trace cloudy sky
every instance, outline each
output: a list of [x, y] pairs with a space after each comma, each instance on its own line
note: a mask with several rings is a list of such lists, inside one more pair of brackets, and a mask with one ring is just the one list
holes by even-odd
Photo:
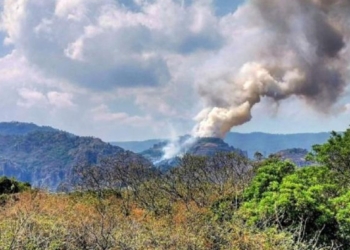
[[[0, 0], [1, 6], [0, 37], [2, 41], [0, 48], [0, 121], [15, 121], [32, 122], [42, 125], [48, 125], [80, 135], [92, 135], [108, 141], [125, 140], [140, 140], [152, 138], [163, 138], [190, 132], [195, 124], [194, 118], [207, 104], [199, 95], [198, 85], [203, 75], [222, 67], [230, 67], [230, 63], [240, 59], [240, 44], [236, 41], [242, 32], [241, 26], [236, 25], [241, 14], [240, 9], [246, 4], [240, 0], [58, 0]], [[304, 102], [295, 96], [278, 103], [263, 98], [261, 102], [253, 108], [251, 121], [236, 127], [232, 131], [245, 132], [259, 131], [276, 133], [314, 132], [346, 129], [350, 123], [350, 110], [348, 90], [346, 89], [331, 111], [325, 114], [307, 106]], [[227, 60], [227, 64], [216, 56], [224, 53]]]

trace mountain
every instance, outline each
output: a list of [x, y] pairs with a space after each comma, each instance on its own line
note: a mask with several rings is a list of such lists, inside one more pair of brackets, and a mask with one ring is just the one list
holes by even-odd
[[318, 144], [322, 144], [326, 142], [330, 136], [330, 133], [311, 133], [289, 134], [277, 134], [255, 133], [244, 134], [242, 133], [228, 133], [225, 139], [225, 142], [235, 147], [239, 148], [248, 152], [249, 157], [253, 157], [255, 152], [259, 152], [266, 156], [273, 153], [286, 149], [295, 148], [300, 148], [305, 149], [309, 151], [312, 149], [312, 145]]
[[178, 149], [176, 156], [170, 158], [164, 159], [165, 154], [163, 149], [170, 146], [169, 142], [164, 141], [153, 145], [153, 147], [142, 152], [140, 154], [146, 158], [151, 161], [162, 170], [166, 170], [173, 166], [175, 166], [178, 161], [178, 157], [185, 154], [189, 154], [197, 156], [212, 156], [216, 154], [221, 152], [225, 153], [234, 152], [247, 157], [247, 153], [239, 149], [230, 146], [221, 139], [219, 138], [199, 138], [191, 140], [189, 136], [180, 137], [173, 147]]
[[154, 140], [139, 141], [135, 141], [117, 142], [110, 142], [110, 144], [120, 147], [126, 150], [129, 150], [133, 152], [139, 153], [146, 150], [150, 148], [154, 145], [163, 141], [163, 142], [167, 140], [156, 139], [152, 139]]
[[[289, 134], [270, 134], [257, 132], [253, 133], [240, 133], [232, 132], [228, 133], [224, 141], [229, 145], [247, 152], [249, 157], [252, 158], [256, 152], [260, 152], [266, 157], [269, 155], [285, 149], [294, 148], [301, 148], [310, 151], [313, 145], [318, 144], [322, 144], [326, 142], [330, 136], [330, 133], [311, 133]], [[151, 148], [154, 144], [161, 143], [167, 143], [167, 140], [161, 140], [153, 139], [155, 140], [127, 142], [114, 142], [111, 144], [136, 152], [141, 152]]]
[[72, 175], [72, 171], [75, 166], [87, 164], [97, 164], [106, 157], [117, 158], [125, 162], [135, 161], [142, 162], [149, 166], [152, 164], [144, 158], [136, 154], [105, 142], [97, 138], [76, 136], [72, 134], [47, 127], [40, 127], [33, 124], [17, 123], [0, 123], [0, 175], [9, 176], [14, 177], [21, 181], [28, 182], [34, 186], [47, 188], [50, 190], [55, 190], [64, 182], [71, 179]]
[[237, 153], [241, 155], [247, 156], [247, 153], [239, 149], [230, 146], [221, 139], [219, 138], [200, 138], [196, 140], [197, 141], [186, 150], [186, 153], [188, 153], [192, 155], [207, 156], [212, 156], [216, 154], [217, 153], [228, 153], [233, 152]]

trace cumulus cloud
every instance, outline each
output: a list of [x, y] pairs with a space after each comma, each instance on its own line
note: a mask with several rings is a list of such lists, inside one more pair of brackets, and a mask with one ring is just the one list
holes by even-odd
[[[98, 95], [94, 92], [72, 87], [64, 82], [48, 78], [35, 70], [17, 53], [12, 54], [0, 59], [0, 73], [2, 76], [0, 79], [0, 121], [10, 121], [17, 120], [27, 122], [32, 122], [43, 125], [49, 125], [81, 135], [92, 135], [100, 137], [106, 140], [119, 139], [131, 139], [148, 138], [144, 136], [156, 135], [155, 130], [159, 130], [158, 122], [152, 121], [151, 117], [146, 115], [130, 115], [121, 111], [119, 115], [110, 111], [109, 107], [119, 106], [115, 102], [115, 94], [111, 93]], [[91, 110], [95, 110], [94, 114]]]
[[62, 93], [54, 91], [49, 92], [46, 94], [40, 92], [36, 90], [24, 88], [20, 88], [22, 89], [18, 89], [18, 94], [20, 98], [17, 102], [18, 105], [23, 107], [30, 108], [35, 105], [41, 106], [43, 105], [47, 105], [45, 106], [51, 105], [56, 108], [65, 108], [72, 107], [75, 105], [72, 101], [72, 94], [66, 93]]
[[341, 112], [350, 113], [350, 103], [347, 103], [343, 105], [340, 110]]
[[33, 90], [23, 88], [25, 89], [19, 89], [18, 93], [21, 98], [17, 103], [20, 107], [21, 106], [29, 108], [33, 106], [34, 105], [40, 105], [45, 104], [47, 100], [45, 96], [45, 95], [40, 92]]
[[[0, 59], [0, 99], [0, 111], [12, 106], [15, 112], [2, 112], [1, 119], [29, 119], [85, 134], [94, 133], [105, 138], [129, 134], [132, 127], [138, 126], [138, 135], [150, 137], [154, 135], [165, 137], [167, 124], [182, 127], [181, 132], [188, 132], [194, 124], [191, 120], [198, 112], [195, 136], [222, 136], [233, 127], [244, 123], [252, 118], [253, 106], [267, 97], [276, 101], [275, 107], [282, 105], [279, 101], [296, 96], [323, 111], [337, 102], [344, 93], [347, 66], [349, 36], [348, 31], [349, 21], [346, 15], [349, 5], [345, 0], [330, 2], [317, 0], [277, 1], [250, 0], [233, 12], [233, 5], [223, 0], [48, 0], [1, 0], [0, 38], [4, 36], [4, 46], [0, 48], [0, 52], [12, 49], [11, 53]], [[335, 80], [334, 88], [329, 88], [328, 82]], [[313, 84], [321, 79], [326, 79], [320, 84]]]
[[107, 0], [76, 0], [72, 1], [60, 0], [54, 1], [32, 0], [5, 0], [4, 9], [2, 17], [2, 28], [7, 34], [6, 42], [12, 44], [24, 54], [28, 60], [49, 74], [93, 89], [108, 90], [116, 87], [157, 86], [167, 83], [171, 78], [168, 66], [169, 54], [176, 53], [192, 53], [198, 50], [214, 49], [219, 46], [222, 41], [217, 28], [218, 22], [212, 12], [209, 4], [203, 4], [199, 1], [185, 8], [181, 4], [171, 0], [153, 1], [135, 1], [135, 5], [139, 6], [139, 11], [135, 12], [117, 1]]
[[[61, 116], [62, 120], [69, 121], [69, 117], [80, 114], [81, 119], [92, 119], [94, 123], [103, 122], [115, 123], [119, 119], [124, 123], [133, 122], [153, 128], [164, 121], [174, 123], [183, 123], [184, 119], [190, 120], [195, 106], [193, 87], [190, 71], [195, 70], [195, 62], [201, 62], [206, 53], [212, 53], [223, 44], [223, 40], [218, 27], [219, 21], [215, 15], [211, 1], [180, 1], [174, 0], [140, 1], [90, 0], [57, 0], [53, 1], [35, 0], [2, 0], [0, 29], [4, 37], [4, 46], [0, 50], [4, 51], [6, 47], [14, 50], [11, 54], [3, 58], [2, 62], [7, 64], [5, 68], [0, 68], [3, 76], [1, 91], [12, 91], [8, 98], [8, 106], [16, 107], [17, 111], [7, 117], [23, 120], [24, 114], [33, 121], [43, 122], [60, 127], [64, 122], [58, 122]], [[114, 107], [122, 112], [113, 113], [108, 107]], [[70, 121], [66, 127], [75, 127]], [[90, 117], [95, 108], [94, 118]], [[99, 110], [95, 107], [105, 107]]]
[[73, 95], [69, 93], [62, 93], [54, 91], [52, 91], [47, 93], [47, 98], [49, 103], [54, 106], [58, 108], [64, 108], [73, 107], [74, 105], [73, 100], [72, 102], [73, 96]]
[[148, 117], [134, 116], [130, 116], [129, 114], [122, 112], [111, 112], [107, 105], [102, 104], [102, 105], [92, 109], [91, 112], [94, 120], [102, 122], [113, 122], [130, 126], [130, 125], [136, 127], [145, 125], [145, 123], [150, 123], [152, 118]]

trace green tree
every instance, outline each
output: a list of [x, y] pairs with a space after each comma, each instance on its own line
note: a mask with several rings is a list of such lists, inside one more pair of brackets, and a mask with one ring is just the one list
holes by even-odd
[[20, 182], [12, 178], [8, 178], [4, 176], [2, 177], [0, 177], [0, 194], [4, 194], [17, 193], [25, 190], [30, 189], [31, 185], [28, 183]]
[[294, 172], [296, 167], [292, 163], [288, 162], [276, 161], [267, 161], [265, 166], [260, 166], [256, 171], [256, 175], [253, 180], [250, 186], [246, 191], [244, 195], [246, 200], [260, 200], [266, 192], [277, 191], [280, 184], [285, 176], [289, 174]]
[[333, 131], [330, 138], [326, 144], [320, 145], [313, 145], [313, 151], [308, 155], [307, 159], [318, 163], [327, 167], [338, 174], [337, 179], [343, 183], [347, 183], [350, 179], [350, 129], [348, 129], [343, 133], [338, 133]]
[[336, 218], [336, 211], [331, 200], [339, 195], [340, 189], [335, 180], [335, 174], [326, 167], [308, 167], [296, 170], [294, 166], [288, 162], [278, 162], [259, 169], [250, 187], [245, 193], [245, 202], [239, 213], [250, 222], [261, 228], [269, 227], [273, 226], [283, 230], [294, 232], [298, 241], [303, 240], [316, 240], [321, 243], [339, 240], [338, 234], [339, 228]]
[[339, 233], [341, 238], [348, 242], [350, 241], [350, 191], [349, 191], [344, 194], [336, 198], [332, 201], [335, 206], [336, 210], [336, 218], [340, 228], [340, 232]]

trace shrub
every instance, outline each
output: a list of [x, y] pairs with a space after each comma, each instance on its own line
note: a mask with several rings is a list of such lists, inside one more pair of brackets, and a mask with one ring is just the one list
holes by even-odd
[[5, 194], [16, 193], [21, 192], [30, 188], [32, 186], [28, 183], [21, 182], [14, 180], [16, 179], [10, 179], [6, 177], [0, 177], [0, 194]]

